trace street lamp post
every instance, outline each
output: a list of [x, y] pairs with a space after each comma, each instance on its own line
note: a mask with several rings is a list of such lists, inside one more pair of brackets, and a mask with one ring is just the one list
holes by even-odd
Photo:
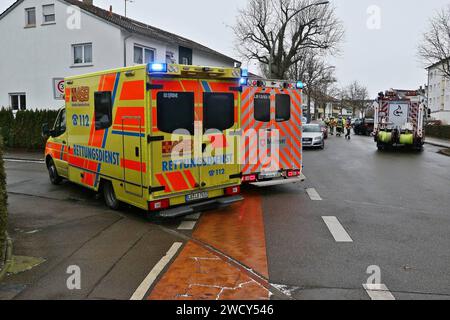
[[124, 16], [127, 17], [127, 2], [133, 3], [135, 1], [133, 0], [124, 0], [125, 11]]

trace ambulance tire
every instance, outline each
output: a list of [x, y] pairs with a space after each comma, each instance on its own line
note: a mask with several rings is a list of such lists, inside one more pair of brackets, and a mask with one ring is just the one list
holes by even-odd
[[113, 185], [110, 181], [105, 181], [103, 184], [103, 194], [105, 202], [107, 206], [108, 207], [113, 210], [117, 210], [121, 208], [120, 207], [121, 203], [120, 202], [116, 197]]
[[48, 171], [50, 180], [53, 185], [60, 185], [63, 179], [58, 175], [57, 170], [57, 169], [53, 160], [51, 159], [50, 159], [47, 164]]

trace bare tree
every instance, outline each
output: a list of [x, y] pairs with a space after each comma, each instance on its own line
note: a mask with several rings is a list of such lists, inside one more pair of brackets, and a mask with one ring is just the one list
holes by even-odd
[[305, 84], [304, 92], [308, 98], [307, 103], [307, 116], [309, 120], [311, 117], [311, 103], [313, 99], [315, 103], [314, 106], [315, 110], [314, 114], [316, 114], [317, 109], [321, 102], [323, 102], [324, 87], [336, 81], [334, 78], [334, 67], [327, 64], [322, 56], [320, 56], [316, 51], [309, 49], [299, 51], [298, 55], [302, 57], [288, 70], [287, 74], [288, 78], [300, 80]]
[[357, 81], [354, 81], [347, 87], [343, 89], [342, 97], [346, 104], [346, 105], [351, 107], [354, 116], [358, 110], [364, 112], [367, 106], [367, 101], [369, 97], [368, 89]]
[[439, 67], [444, 76], [450, 78], [450, 5], [438, 12], [436, 16], [430, 20], [429, 29], [424, 35], [422, 44], [419, 45], [419, 54], [423, 61], [429, 65], [433, 65], [442, 62]]
[[298, 52], [307, 49], [320, 50], [330, 52], [336, 52], [344, 34], [343, 23], [335, 16], [334, 9], [327, 1], [307, 0], [249, 0], [247, 7], [240, 11], [234, 31], [238, 40], [237, 48], [241, 55], [247, 59], [259, 61], [267, 71], [267, 76], [271, 78], [284, 78], [289, 69], [303, 58]]

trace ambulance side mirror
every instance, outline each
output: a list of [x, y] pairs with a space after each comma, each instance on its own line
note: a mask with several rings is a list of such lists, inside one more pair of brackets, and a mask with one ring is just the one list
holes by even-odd
[[50, 135], [50, 131], [48, 123], [44, 123], [42, 126], [42, 137], [44, 138], [48, 138]]

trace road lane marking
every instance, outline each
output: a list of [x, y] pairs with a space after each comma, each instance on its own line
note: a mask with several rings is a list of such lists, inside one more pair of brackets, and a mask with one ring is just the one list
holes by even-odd
[[187, 216], [186, 217], [187, 220], [198, 220], [200, 218], [201, 214], [202, 213], [197, 213], [195, 214], [194, 214]]
[[347, 242], [345, 243], [353, 242], [352, 238], [349, 235], [336, 217], [330, 216], [328, 217], [322, 217], [322, 218], [333, 236], [336, 242]]
[[183, 221], [178, 228], [178, 230], [193, 230], [195, 228], [197, 221]]
[[379, 300], [380, 301], [385, 301], [396, 300], [395, 298], [389, 290], [386, 285], [382, 284], [364, 284], [363, 286], [370, 298], [375, 301]]
[[307, 188], [306, 191], [312, 201], [322, 201], [322, 199], [319, 194], [315, 188]]
[[181, 247], [183, 243], [175, 242], [166, 254], [154, 267], [138, 288], [136, 290], [130, 300], [143, 300], [146, 294], [156, 279], [166, 266], [173, 258]]

